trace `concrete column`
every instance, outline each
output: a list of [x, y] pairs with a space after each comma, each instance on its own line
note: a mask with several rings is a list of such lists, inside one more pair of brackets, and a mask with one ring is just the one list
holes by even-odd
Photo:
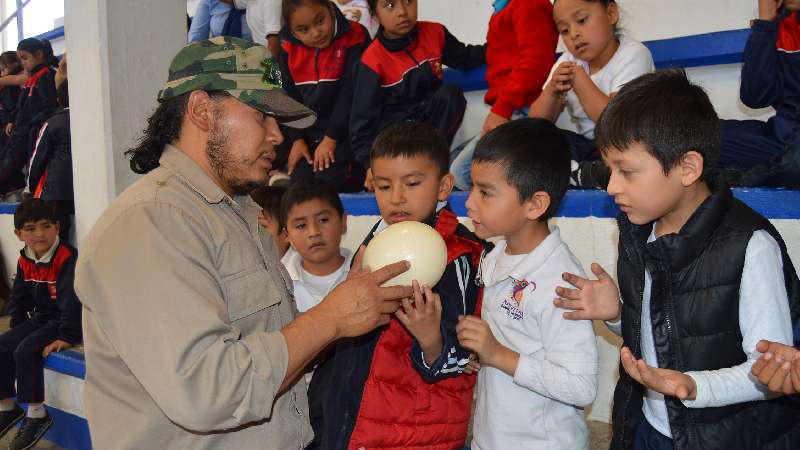
[[137, 178], [130, 169], [124, 152], [133, 145], [144, 127], [146, 119], [156, 106], [156, 93], [166, 79], [169, 62], [186, 40], [186, 7], [182, 0], [65, 0], [65, 23], [66, 47], [69, 58], [70, 104], [74, 180], [76, 237], [79, 243], [112, 200]]

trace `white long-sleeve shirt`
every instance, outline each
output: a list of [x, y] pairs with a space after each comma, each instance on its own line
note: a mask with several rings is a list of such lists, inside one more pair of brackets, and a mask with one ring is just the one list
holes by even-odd
[[495, 337], [501, 344], [520, 354], [517, 368], [513, 377], [495, 368], [483, 367], [479, 373], [472, 449], [578, 449], [587, 447], [588, 432], [582, 408], [594, 401], [597, 389], [598, 355], [591, 321], [571, 321], [563, 318], [563, 310], [553, 306], [552, 297], [556, 286], [566, 286], [561, 277], [562, 272], [582, 273], [581, 266], [560, 238], [558, 229], [552, 226], [550, 235], [529, 254], [516, 256], [505, 255], [506, 244], [503, 240], [485, 257], [481, 266], [485, 287], [481, 315], [488, 323]]
[[[766, 231], [758, 230], [752, 236], [747, 246], [740, 287], [739, 324], [742, 337], [742, 348], [748, 359], [737, 366], [715, 370], [686, 372], [696, 383], [696, 399], [683, 401], [684, 405], [690, 408], [718, 407], [739, 403], [766, 399], [769, 391], [750, 372], [752, 366], [761, 354], [755, 349], [758, 340], [765, 339], [789, 345], [793, 344], [793, 333], [783, 270], [783, 261], [779, 244]], [[646, 270], [642, 309], [641, 334], [642, 356], [646, 363], [652, 367], [658, 366], [649, 314], [650, 306], [651, 276]], [[664, 395], [647, 389], [643, 409], [645, 417], [654, 428], [667, 437], [671, 437], [671, 433]], [[610, 330], [618, 335], [621, 331], [620, 322], [608, 323]], [[657, 237], [652, 232], [647, 242], [653, 242]]]

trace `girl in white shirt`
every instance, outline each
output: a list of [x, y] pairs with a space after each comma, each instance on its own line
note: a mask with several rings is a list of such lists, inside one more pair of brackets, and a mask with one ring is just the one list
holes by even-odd
[[618, 36], [619, 8], [615, 0], [556, 0], [554, 4], [554, 19], [566, 49], [554, 66], [541, 94], [531, 107], [528, 115], [556, 122], [565, 108], [578, 133], [565, 131], [570, 143], [573, 159], [579, 161], [600, 159], [594, 143], [594, 131], [595, 123], [610, 100], [623, 85], [639, 76], [654, 71], [654, 65], [651, 53], [644, 45], [626, 36]]

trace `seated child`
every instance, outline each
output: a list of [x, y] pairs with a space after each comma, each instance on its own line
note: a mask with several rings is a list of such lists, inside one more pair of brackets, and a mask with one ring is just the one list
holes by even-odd
[[285, 235], [280, 226], [280, 214], [282, 197], [286, 191], [286, 187], [270, 186], [256, 189], [250, 193], [250, 197], [262, 208], [257, 219], [260, 227], [259, 232], [265, 232], [271, 235], [276, 245], [276, 250], [279, 258], [284, 256], [288, 250], [290, 245]]
[[[9, 310], [11, 317], [11, 329], [0, 335], [0, 438], [20, 420], [24, 420], [11, 444], [10, 449], [31, 449], [54, 421], [44, 407], [44, 376], [43, 359], [50, 353], [66, 349], [81, 341], [81, 305], [74, 291], [74, 273], [77, 251], [59, 239], [59, 226], [52, 207], [40, 199], [28, 199], [19, 205], [14, 215], [15, 234], [25, 244], [19, 259], [16, 276], [9, 301]], [[28, 403], [27, 414], [17, 403]]]
[[488, 89], [484, 97], [486, 112], [481, 134], [460, 145], [451, 154], [451, 171], [455, 178], [455, 184], [458, 189], [468, 191], [471, 185], [470, 176], [471, 162], [475, 146], [482, 135], [510, 120], [527, 115], [527, 109], [540, 94], [555, 59], [558, 35], [553, 19], [553, 8], [550, 0], [505, 0], [493, 2], [494, 12], [489, 22], [486, 53], [487, 67], [486, 78]]
[[723, 120], [720, 165], [726, 168], [732, 168], [730, 181], [736, 185], [755, 186], [800, 186], [800, 27], [800, 0], [759, 0], [759, 18], [752, 22], [751, 31], [744, 52], [744, 63], [742, 67], [740, 97], [744, 104], [753, 108], [774, 107], [776, 114], [766, 122], [755, 120]]
[[[569, 140], [573, 159], [579, 162], [598, 160], [600, 156], [594, 142], [595, 123], [611, 98], [627, 83], [641, 75], [654, 70], [654, 63], [650, 51], [642, 44], [627, 36], [618, 34], [619, 8], [615, 0], [556, 0], [554, 4], [554, 17], [557, 29], [563, 40], [566, 50], [553, 67], [542, 93], [532, 105], [529, 113], [530, 117], [540, 117], [555, 122], [565, 109], [578, 132], [564, 131]], [[572, 182], [578, 186], [597, 187], [597, 180], [580, 179], [579, 173], [575, 173]]]
[[[460, 125], [466, 108], [466, 100], [460, 88], [443, 83], [443, 65], [459, 69], [470, 69], [485, 65], [485, 46], [463, 45], [442, 24], [417, 21], [417, 0], [388, 1], [384, 0], [368, 0], [371, 11], [382, 25], [375, 39], [363, 54], [357, 69], [354, 90], [358, 95], [354, 96], [350, 126], [353, 150], [356, 158], [364, 167], [370, 167], [369, 156], [371, 146], [379, 132], [395, 122], [409, 120], [425, 122], [434, 126], [444, 135], [449, 146]], [[371, 190], [372, 185], [368, 171], [365, 186]]]
[[789, 345], [792, 341], [792, 324], [800, 312], [800, 284], [782, 238], [769, 221], [732, 196], [730, 189], [709, 173], [720, 153], [719, 120], [704, 90], [690, 83], [683, 71], [671, 70], [645, 75], [627, 84], [610, 102], [597, 125], [597, 143], [611, 172], [607, 190], [620, 207], [617, 269], [619, 290], [610, 276], [596, 263], [591, 267], [598, 280], [564, 274], [575, 289], [558, 288], [556, 305], [569, 309], [568, 319], [605, 319], [610, 329], [623, 337], [622, 367], [613, 402], [613, 449], [781, 449], [800, 448], [800, 406], [781, 398], [771, 400], [766, 388], [749, 374], [758, 356], [756, 345], [761, 338]]
[[434, 127], [422, 123], [402, 122], [386, 129], [378, 136], [371, 153], [371, 167], [375, 178], [376, 198], [382, 219], [376, 224], [365, 239], [365, 244], [389, 225], [404, 221], [419, 221], [434, 227], [444, 239], [448, 250], [448, 264], [440, 281], [434, 286], [416, 286], [413, 305], [408, 300], [388, 325], [361, 337], [342, 340], [336, 344], [327, 386], [322, 429], [315, 429], [324, 449], [359, 448], [402, 448], [451, 449], [463, 447], [467, 434], [475, 376], [462, 374], [470, 357], [457, 342], [455, 327], [459, 316], [474, 313], [480, 304], [480, 290], [475, 280], [484, 244], [464, 227], [447, 205], [446, 201], [452, 189], [452, 176], [447, 173], [449, 151], [447, 142]]
[[[15, 115], [18, 101], [21, 90], [19, 85], [13, 84], [9, 85], [0, 85], [0, 148], [5, 145], [8, 139], [5, 130], [8, 124], [12, 122]], [[23, 72], [23, 70], [20, 59], [15, 51], [7, 51], [0, 54], [0, 78], [18, 75]]]
[[348, 20], [357, 22], [363, 25], [368, 31], [371, 38], [374, 38], [379, 28], [379, 24], [376, 18], [371, 14], [367, 0], [336, 0], [336, 4]]
[[290, 96], [316, 112], [318, 120], [309, 128], [298, 130], [285, 128], [285, 146], [291, 147], [287, 160], [288, 171], [293, 181], [308, 182], [317, 179], [332, 185], [340, 192], [356, 192], [362, 190], [365, 172], [365, 168], [355, 161], [351, 150], [349, 129], [350, 111], [353, 101], [353, 71], [370, 41], [367, 30], [360, 24], [347, 20], [331, 0], [285, 0], [283, 4], [284, 26], [281, 32], [281, 50], [279, 56], [282, 85]]
[[547, 222], [557, 211], [569, 185], [570, 161], [567, 141], [553, 124], [545, 120], [525, 118], [502, 125], [483, 137], [476, 148], [472, 166], [473, 187], [466, 205], [477, 236], [484, 239], [499, 236], [503, 238], [483, 260], [480, 267], [481, 279], [485, 287], [481, 316], [461, 317], [457, 328], [460, 345], [478, 355], [480, 370], [471, 449], [575, 449], [588, 447], [588, 430], [582, 409], [595, 400], [598, 380], [598, 353], [591, 321], [574, 322], [564, 319], [562, 309], [554, 306], [551, 300], [555, 287], [565, 284], [561, 277], [562, 272], [581, 272], [581, 265], [560, 237], [559, 229]]

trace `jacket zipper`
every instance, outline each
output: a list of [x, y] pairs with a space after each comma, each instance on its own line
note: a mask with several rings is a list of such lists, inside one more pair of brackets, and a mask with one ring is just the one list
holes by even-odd
[[315, 64], [316, 78], [319, 83], [320, 80], [319, 59], [319, 49], [315, 49]]

